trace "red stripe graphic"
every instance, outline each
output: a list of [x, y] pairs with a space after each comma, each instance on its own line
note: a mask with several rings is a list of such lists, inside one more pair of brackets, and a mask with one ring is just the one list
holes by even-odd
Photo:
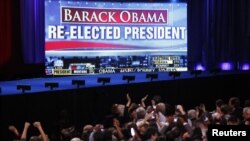
[[55, 41], [49, 42], [48, 40], [45, 44], [45, 50], [47, 51], [52, 50], [56, 50], [73, 49], [89, 49], [93, 48], [112, 49], [112, 48], [119, 49], [132, 49], [129, 46], [117, 44], [104, 43], [94, 42], [71, 41]]

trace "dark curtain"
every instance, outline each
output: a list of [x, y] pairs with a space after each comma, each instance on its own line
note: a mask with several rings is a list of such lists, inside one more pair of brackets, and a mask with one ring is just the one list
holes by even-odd
[[247, 24], [248, 28], [248, 35], [250, 38], [250, 1], [248, 1], [248, 13], [247, 11], [248, 15], [248, 20]]
[[44, 0], [24, 0], [20, 1], [12, 0], [0, 0], [0, 17], [1, 15], [0, 24], [0, 75], [0, 80], [4, 80], [20, 78], [25, 77], [34, 77], [44, 75], [44, 37], [45, 33], [44, 26]]
[[208, 69], [218, 67], [219, 63], [224, 62], [232, 62], [236, 64], [244, 62], [250, 62], [250, 50], [249, 23], [250, 12], [249, 11], [250, 7], [249, 0], [188, 0], [188, 32], [189, 38], [188, 42], [189, 60], [189, 66], [192, 70], [196, 63], [201, 63]]
[[8, 0], [3, 0], [0, 5], [0, 15], [1, 19], [0, 26], [0, 60], [0, 66], [1, 66], [7, 62], [10, 58], [11, 54], [11, 36], [12, 38], [11, 32], [12, 28], [11, 30], [11, 2]]
[[3, 78], [7, 78], [18, 70], [15, 66], [22, 64], [22, 60], [21, 47], [21, 41], [20, 36], [21, 38], [20, 27], [20, 14], [19, 16], [20, 10], [20, 1], [12, 0], [1, 0], [0, 3], [0, 55], [0, 80]]
[[33, 64], [44, 63], [44, 40], [45, 36], [44, 23], [44, 0], [22, 0], [21, 7], [21, 21], [22, 41], [22, 50], [24, 62], [26, 64]]

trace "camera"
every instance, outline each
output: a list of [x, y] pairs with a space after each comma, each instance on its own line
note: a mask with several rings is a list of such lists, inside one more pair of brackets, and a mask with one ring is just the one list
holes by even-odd
[[178, 121], [178, 117], [175, 117], [174, 120], [175, 123], [179, 122]]
[[155, 119], [156, 117], [156, 111], [155, 110], [151, 112], [152, 116], [151, 115], [151, 119]]
[[135, 132], [134, 128], [131, 128], [130, 131], [132, 136], [134, 137], [135, 136]]

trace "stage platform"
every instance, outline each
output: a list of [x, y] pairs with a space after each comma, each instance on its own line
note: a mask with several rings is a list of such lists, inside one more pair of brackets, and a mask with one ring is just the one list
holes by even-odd
[[[8, 81], [4, 81], [0, 82], [0, 87], [1, 89], [0, 96], [12, 95], [21, 94], [32, 94], [36, 93], [41, 92], [51, 91], [50, 87], [45, 87], [45, 83], [49, 82], [55, 82], [59, 84], [59, 88], [54, 88], [52, 91], [66, 90], [74, 89], [78, 89], [77, 86], [72, 84], [72, 80], [85, 80], [85, 85], [83, 86], [79, 86], [80, 89], [88, 88], [93, 87], [99, 87], [103, 86], [102, 83], [98, 83], [97, 80], [99, 78], [110, 78], [110, 83], [106, 83], [105, 86], [118, 85], [123, 85], [128, 83], [127, 80], [123, 80], [123, 76], [135, 76], [135, 80], [134, 81], [130, 81], [130, 84], [137, 83], [147, 83], [151, 82], [150, 78], [146, 78], [146, 74], [157, 74], [158, 78], [157, 79], [153, 79], [154, 82], [161, 81], [167, 81], [183, 79], [194, 79], [196, 76], [190, 72], [181, 72], [180, 76], [178, 77], [173, 78], [173, 76], [170, 76], [168, 72], [161, 72], [157, 73], [128, 73], [108, 74], [89, 75], [73, 76], [66, 76], [62, 77], [56, 76], [57, 77], [49, 76], [39, 78], [23, 79]], [[224, 72], [217, 73], [217, 74], [209, 72], [202, 72], [201, 74], [197, 75], [198, 78], [203, 77], [212, 77], [225, 75], [240, 74], [244, 73], [242, 74], [250, 73], [245, 71], [244, 72], [222, 71]], [[31, 90], [28, 90], [23, 93], [22, 90], [17, 90], [17, 85], [27, 85], [31, 87]]]

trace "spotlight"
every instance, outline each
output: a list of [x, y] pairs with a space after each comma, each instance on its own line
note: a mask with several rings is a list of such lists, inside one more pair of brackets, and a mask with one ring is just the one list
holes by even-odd
[[2, 91], [1, 86], [0, 88], [0, 94]]
[[105, 85], [106, 83], [110, 83], [110, 78], [108, 77], [101, 77], [97, 79], [98, 84], [99, 83], [102, 83], [102, 85]]
[[22, 84], [20, 85], [15, 85], [17, 86], [16, 89], [18, 90], [22, 90], [22, 93], [25, 93], [26, 90], [31, 90], [31, 86], [30, 85], [26, 85]]
[[200, 70], [205, 71], [205, 66], [203, 66], [203, 65], [199, 63], [195, 65], [194, 70]]
[[148, 73], [150, 74], [146, 74], [146, 78], [150, 78], [150, 81], [153, 81], [153, 79], [158, 79], [158, 74], [150, 73], [152, 74]]
[[52, 89], [57, 88], [59, 87], [59, 83], [57, 82], [45, 82], [45, 87], [47, 87], [45, 88], [50, 87], [50, 90], [54, 90]]
[[195, 76], [196, 77], [202, 73], [202, 70], [194, 70], [190, 72], [190, 74]]
[[171, 71], [170, 73], [169, 71], [169, 76], [173, 76], [173, 79], [175, 79], [175, 78], [180, 76], [182, 74], [180, 72], [176, 71]]
[[134, 81], [135, 80], [135, 76], [132, 76], [124, 75], [122, 79], [125, 80], [127, 80], [127, 83], [130, 83], [130, 81]]
[[229, 62], [224, 62], [220, 64], [220, 66], [221, 70], [225, 71], [229, 71], [233, 70], [234, 66], [233, 63]]
[[250, 65], [247, 63], [243, 63], [245, 64], [242, 64], [240, 68], [241, 70], [246, 71], [250, 70]]
[[85, 84], [85, 80], [72, 80], [72, 85], [77, 85], [77, 89], [78, 88], [82, 85], [83, 87]]

